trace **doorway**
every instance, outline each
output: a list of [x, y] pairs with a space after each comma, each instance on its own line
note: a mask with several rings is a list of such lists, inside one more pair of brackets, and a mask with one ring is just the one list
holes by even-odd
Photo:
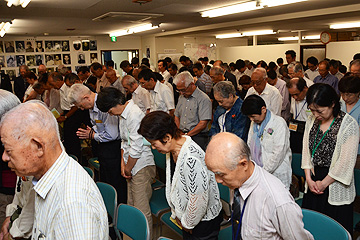
[[131, 64], [131, 60], [135, 57], [139, 57], [139, 50], [137, 49], [133, 50], [102, 50], [101, 53], [101, 59], [103, 66], [108, 61], [113, 60], [115, 64], [114, 67], [119, 73], [122, 76], [126, 75], [125, 74], [120, 67], [120, 63], [125, 60], [128, 60]]

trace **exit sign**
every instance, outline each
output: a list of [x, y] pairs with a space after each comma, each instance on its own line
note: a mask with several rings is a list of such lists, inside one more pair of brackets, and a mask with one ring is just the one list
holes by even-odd
[[116, 36], [112, 36], [111, 39], [112, 42], [116, 42], [117, 40]]

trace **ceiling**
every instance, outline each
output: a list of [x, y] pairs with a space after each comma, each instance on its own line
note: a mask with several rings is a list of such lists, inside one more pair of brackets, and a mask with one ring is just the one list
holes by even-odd
[[280, 35], [292, 35], [291, 30], [295, 30], [316, 33], [329, 29], [329, 24], [350, 21], [360, 21], [360, 0], [348, 0], [344, 1], [334, 0], [313, 0], [282, 6], [258, 10], [214, 18], [202, 18], [199, 12], [208, 9], [242, 2], [238, 0], [154, 0], [152, 2], [140, 5], [129, 0], [34, 0], [24, 9], [19, 6], [8, 8], [4, 0], [0, 0], [0, 21], [14, 19], [12, 26], [7, 34], [9, 36], [43, 36], [45, 32], [52, 36], [83, 36], [106, 35], [110, 32], [144, 23], [160, 24], [160, 28], [136, 35], [172, 36], [176, 35], [209, 37], [221, 33], [261, 29], [273, 29], [280, 32]]

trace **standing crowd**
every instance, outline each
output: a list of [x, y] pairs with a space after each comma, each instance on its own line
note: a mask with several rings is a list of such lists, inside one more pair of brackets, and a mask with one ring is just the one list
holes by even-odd
[[[125, 75], [120, 77], [111, 60], [104, 66], [96, 62], [89, 67], [81, 66], [75, 74], [65, 66], [59, 66], [57, 72], [47, 73], [45, 65], [40, 65], [38, 76], [24, 66], [19, 67], [20, 75], [14, 81], [14, 91], [7, 75], [1, 72], [0, 99], [0, 130], [2, 158], [17, 175], [17, 185], [13, 202], [6, 209], [6, 219], [1, 227], [0, 239], [24, 238], [41, 239], [107, 239], [109, 235], [107, 212], [101, 195], [94, 182], [80, 165], [85, 163], [81, 150], [84, 143], [90, 146], [100, 165], [100, 181], [110, 184], [117, 190], [117, 202], [135, 206], [143, 212], [149, 224], [151, 236], [153, 222], [149, 202], [152, 195], [152, 183], [157, 174], [153, 150], [166, 154], [166, 174], [165, 195], [171, 210], [171, 217], [182, 229], [183, 239], [217, 239], [222, 221], [231, 217], [233, 239], [314, 239], [304, 227], [301, 210], [290, 193], [292, 182], [292, 154], [302, 154], [301, 166], [305, 172], [305, 191], [302, 207], [320, 212], [336, 220], [351, 234], [353, 230], [353, 204], [355, 197], [354, 168], [360, 166], [359, 132], [360, 114], [360, 54], [355, 55], [349, 66], [349, 72], [339, 60], [308, 58], [305, 66], [296, 60], [296, 51], [290, 50], [285, 53], [287, 64], [280, 58], [268, 64], [262, 60], [256, 64], [240, 59], [229, 64], [219, 60], [210, 62], [206, 56], [194, 64], [187, 55], [180, 57], [181, 69], [168, 58], [158, 60], [157, 71], [152, 70], [148, 59], [133, 58], [131, 63], [125, 59], [119, 64]], [[223, 208], [217, 182], [227, 186], [233, 191], [232, 211]], [[79, 164], [68, 156], [73, 155], [79, 159]]]

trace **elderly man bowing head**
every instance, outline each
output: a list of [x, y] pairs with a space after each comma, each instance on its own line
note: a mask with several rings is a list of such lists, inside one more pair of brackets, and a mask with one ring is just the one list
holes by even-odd
[[0, 135], [5, 149], [3, 160], [8, 162], [8, 166], [20, 176], [34, 176], [35, 206], [35, 213], [32, 236], [35, 239], [108, 239], [108, 223], [106, 210], [101, 195], [94, 182], [79, 164], [70, 158], [63, 149], [58, 132], [58, 123], [51, 113], [41, 102], [31, 101], [20, 105], [8, 112], [2, 119], [0, 125]]
[[233, 235], [233, 239], [259, 239], [262, 237], [268, 239], [313, 239], [312, 235], [304, 229], [301, 209], [295, 202], [289, 192], [278, 179], [250, 160], [250, 149], [242, 139], [231, 133], [223, 132], [214, 136], [207, 147], [205, 158], [206, 165], [215, 175], [216, 181], [234, 190], [234, 198], [232, 218]]

